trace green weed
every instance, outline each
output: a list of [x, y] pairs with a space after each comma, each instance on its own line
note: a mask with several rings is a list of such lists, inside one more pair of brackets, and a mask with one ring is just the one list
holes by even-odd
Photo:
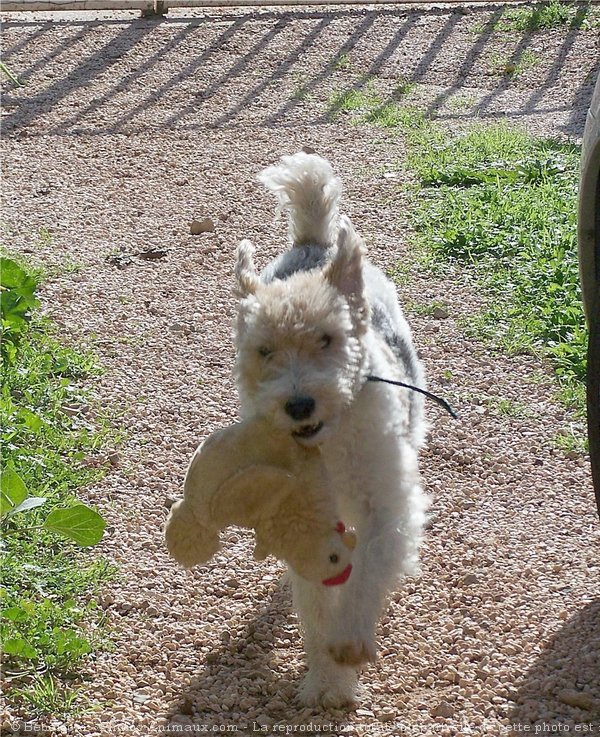
[[25, 86], [11, 70], [7, 65], [0, 61], [0, 71], [12, 81], [15, 85], [20, 87]]
[[36, 714], [50, 714], [54, 716], [62, 716], [73, 713], [75, 702], [78, 696], [78, 689], [72, 687], [59, 681], [51, 675], [42, 675], [34, 682], [30, 688], [14, 688], [11, 693], [12, 697], [25, 703]]
[[515, 59], [508, 59], [500, 53], [494, 53], [490, 58], [491, 72], [501, 73], [511, 78], [516, 78], [528, 70], [533, 68], [539, 64], [541, 60], [539, 56], [531, 50], [526, 49]]
[[[95, 461], [111, 435], [108, 424], [82, 383], [101, 371], [92, 355], [66, 346], [49, 321], [35, 316], [37, 278], [13, 260], [2, 257], [2, 285], [3, 368], [0, 396], [0, 420], [2, 428], [1, 462], [3, 470], [0, 506], [3, 532], [1, 568], [0, 621], [4, 671], [13, 684], [7, 695], [29, 709], [52, 711], [59, 700], [64, 707], [70, 703], [71, 689], [65, 686], [84, 659], [99, 643], [98, 627], [103, 618], [90, 596], [112, 572], [112, 568], [79, 545], [91, 545], [101, 537], [104, 523], [98, 515], [77, 500], [74, 492], [103, 476]], [[62, 541], [56, 534], [70, 538]]]
[[347, 53], [342, 54], [334, 61], [332, 66], [334, 70], [344, 70], [349, 68], [351, 63], [350, 57]]
[[589, 445], [586, 431], [581, 425], [571, 425], [557, 433], [554, 438], [554, 445], [566, 455], [573, 457], [583, 455], [589, 451]]
[[440, 301], [435, 300], [427, 304], [417, 303], [413, 303], [409, 305], [406, 305], [406, 309], [415, 315], [434, 316], [440, 314], [447, 314], [447, 305]]
[[363, 88], [351, 89], [332, 95], [330, 102], [330, 107], [333, 114], [344, 112], [350, 112], [362, 110], [366, 111], [370, 109], [379, 102], [379, 98], [373, 90], [372, 86], [368, 84]]
[[394, 91], [394, 98], [397, 98], [406, 96], [416, 89], [416, 83], [412, 82], [406, 78], [402, 76], [400, 76], [397, 81]]
[[530, 417], [532, 414], [528, 406], [524, 403], [507, 398], [497, 397], [491, 397], [484, 402], [491, 409], [498, 415], [510, 418], [521, 418]]

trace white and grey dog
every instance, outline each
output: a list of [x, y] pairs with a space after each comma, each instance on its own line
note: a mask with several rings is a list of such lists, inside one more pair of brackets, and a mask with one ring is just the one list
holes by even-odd
[[246, 239], [238, 247], [236, 271], [241, 298], [236, 334], [237, 352], [236, 373], [244, 414], [258, 413], [269, 416], [282, 432], [292, 434], [301, 444], [321, 446], [344, 520], [356, 527], [358, 539], [352, 574], [342, 587], [315, 586], [292, 574], [294, 602], [302, 623], [309, 669], [300, 695], [304, 703], [336, 707], [355, 702], [359, 666], [376, 658], [375, 628], [388, 594], [401, 575], [416, 573], [427, 504], [418, 475], [418, 450], [425, 434], [421, 396], [415, 392], [366, 379], [371, 374], [424, 387], [424, 375], [392, 283], [366, 259], [364, 245], [348, 218], [339, 213], [341, 183], [326, 160], [314, 154], [298, 153], [263, 171], [258, 179], [277, 196], [280, 210], [288, 215], [291, 248], [270, 263], [260, 275], [254, 270], [252, 244]]

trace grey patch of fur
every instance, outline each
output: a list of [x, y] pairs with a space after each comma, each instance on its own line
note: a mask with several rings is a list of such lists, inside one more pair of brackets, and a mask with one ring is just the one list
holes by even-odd
[[261, 273], [261, 279], [265, 284], [277, 279], [284, 280], [299, 271], [309, 271], [315, 269], [324, 267], [331, 257], [331, 253], [329, 249], [325, 249], [319, 245], [304, 245], [297, 246], [283, 253], [270, 263], [265, 268]]
[[371, 302], [371, 320], [373, 328], [380, 334], [396, 356], [401, 362], [405, 368], [408, 379], [414, 383], [419, 380], [417, 365], [414, 350], [412, 346], [394, 327], [389, 316], [386, 312], [383, 304], [376, 300]]

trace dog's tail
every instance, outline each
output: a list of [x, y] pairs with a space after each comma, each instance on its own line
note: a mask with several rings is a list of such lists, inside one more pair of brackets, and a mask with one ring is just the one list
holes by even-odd
[[318, 155], [299, 152], [293, 156], [283, 156], [279, 164], [267, 168], [258, 175], [258, 180], [274, 193], [278, 200], [278, 211], [287, 213], [289, 226], [289, 237], [293, 246], [310, 245], [319, 245], [327, 248], [334, 244], [337, 237], [339, 205], [342, 187], [340, 179], [336, 177], [329, 162]]

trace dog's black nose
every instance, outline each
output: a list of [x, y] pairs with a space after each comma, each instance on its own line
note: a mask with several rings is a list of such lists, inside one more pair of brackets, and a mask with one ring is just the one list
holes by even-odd
[[312, 397], [306, 396], [294, 396], [287, 401], [285, 405], [285, 410], [287, 414], [295, 420], [300, 420], [307, 419], [313, 413], [315, 406], [315, 401]]

